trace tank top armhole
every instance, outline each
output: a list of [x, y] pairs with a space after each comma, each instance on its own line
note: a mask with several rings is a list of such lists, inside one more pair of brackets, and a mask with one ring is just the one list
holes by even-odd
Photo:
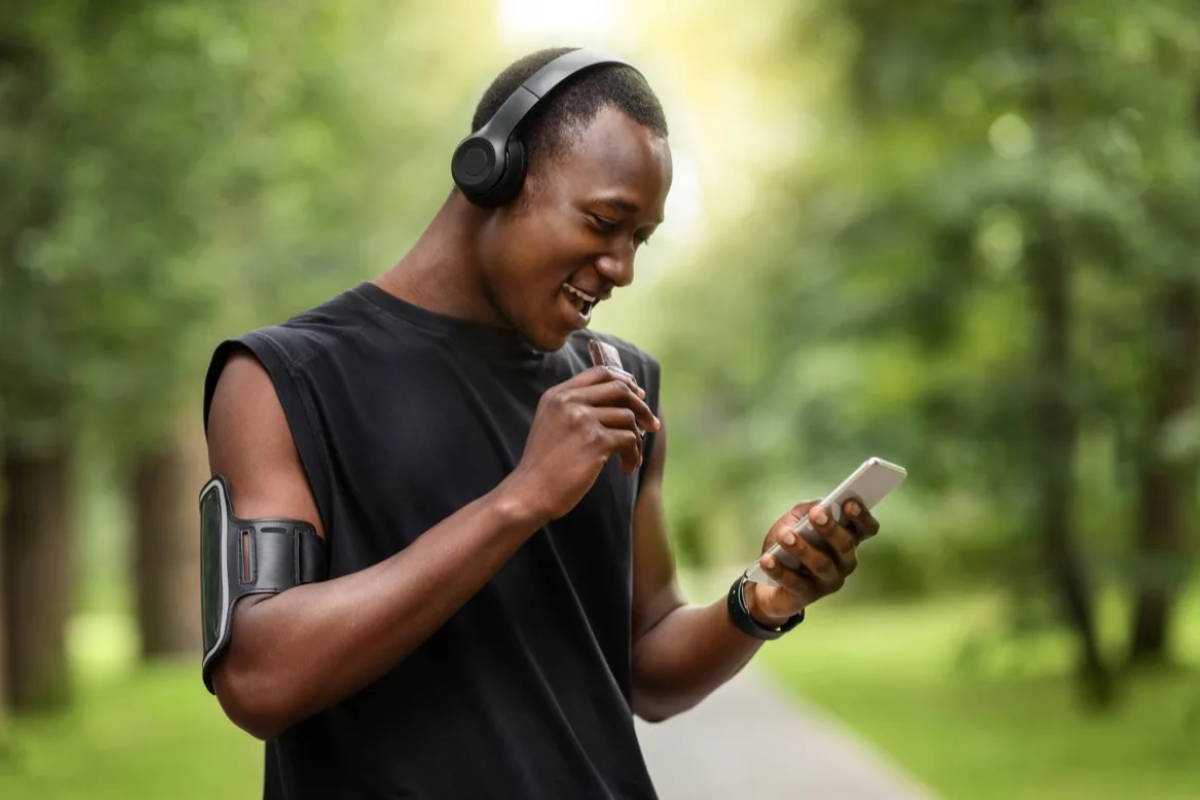
[[[651, 356], [643, 351], [639, 351], [641, 358], [644, 375], [641, 384], [646, 392], [646, 401], [651, 410], [657, 416], [659, 412], [661, 368], [659, 362]], [[643, 457], [643, 462], [638, 472], [637, 495], [640, 495], [641, 488], [644, 482], [644, 474], [651, 459], [651, 455], [657, 439], [657, 433], [646, 433]]]
[[239, 347], [249, 350], [265, 368], [274, 387], [284, 413], [327, 538], [331, 536], [331, 485], [324, 467], [329, 462], [317, 433], [316, 416], [301, 386], [302, 377], [282, 348], [266, 331], [258, 330], [222, 341], [214, 352], [206, 375], [203, 408], [203, 421], [206, 434], [211, 403], [218, 378], [230, 354]]

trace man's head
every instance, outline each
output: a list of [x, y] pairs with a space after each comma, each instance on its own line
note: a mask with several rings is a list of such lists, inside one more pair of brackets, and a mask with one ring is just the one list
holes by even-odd
[[[637, 71], [621, 65], [599, 65], [569, 78], [537, 104], [515, 132], [525, 145], [530, 169], [516, 198], [503, 207], [478, 211], [481, 221], [474, 244], [482, 286], [497, 317], [518, 330], [531, 344], [546, 351], [560, 348], [572, 329], [586, 326], [593, 303], [579, 295], [604, 300], [613, 287], [632, 282], [634, 252], [660, 222], [671, 179], [671, 163], [665, 118], [657, 98]], [[472, 130], [482, 126], [521, 83], [569, 47], [536, 52], [515, 62], [495, 79], [477, 106]]]

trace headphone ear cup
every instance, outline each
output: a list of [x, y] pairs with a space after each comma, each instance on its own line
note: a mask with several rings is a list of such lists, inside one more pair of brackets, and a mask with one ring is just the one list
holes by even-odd
[[460, 143], [452, 157], [452, 177], [459, 188], [470, 201], [478, 203], [488, 195], [488, 188], [496, 182], [505, 165], [497, 163], [497, 155], [491, 143], [483, 137], [469, 136]]
[[522, 142], [515, 137], [511, 137], [507, 146], [505, 166], [496, 185], [487, 194], [486, 205], [493, 207], [504, 205], [512, 201], [519, 194], [527, 169], [527, 162], [526, 151]]

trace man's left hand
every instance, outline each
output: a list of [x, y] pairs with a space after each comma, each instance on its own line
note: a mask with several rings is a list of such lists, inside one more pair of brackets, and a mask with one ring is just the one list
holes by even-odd
[[[770, 586], [755, 582], [746, 582], [745, 593], [747, 608], [757, 621], [768, 627], [776, 627], [819, 598], [837, 591], [857, 566], [857, 547], [863, 541], [877, 534], [880, 527], [878, 522], [859, 501], [851, 499], [842, 504], [843, 518], [839, 524], [815, 501], [799, 503], [777, 520], [766, 536], [759, 562], [765, 572], [781, 586]], [[791, 569], [766, 552], [777, 541], [799, 564], [798, 569]], [[811, 541], [791, 529], [803, 520], [806, 514], [816, 534]]]

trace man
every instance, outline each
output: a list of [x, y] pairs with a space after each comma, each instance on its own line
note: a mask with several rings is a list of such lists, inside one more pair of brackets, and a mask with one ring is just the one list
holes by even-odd
[[[329, 578], [237, 602], [228, 649], [212, 664], [212, 684], [230, 720], [267, 743], [266, 797], [597, 798], [655, 796], [633, 732], [632, 713], [657, 721], [689, 708], [737, 672], [766, 639], [797, 623], [805, 606], [836, 589], [855, 566], [855, 547], [878, 527], [867, 511], [853, 506], [845, 528], [815, 509], [811, 517], [824, 539], [810, 544], [788, 530], [812, 504], [798, 504], [770, 528], [763, 549], [780, 540], [803, 567], [790, 571], [763, 554], [761, 563], [782, 587], [751, 583], [708, 606], [686, 606], [676, 587], [660, 503], [667, 442], [658, 406], [659, 364], [620, 338], [585, 331], [593, 306], [633, 281], [635, 252], [661, 222], [672, 171], [666, 124], [658, 101], [636, 69], [602, 62], [568, 77], [532, 109], [518, 131], [530, 167], [506, 203], [478, 204], [455, 189], [412, 249], [390, 270], [287, 322], [224, 342], [214, 355], [206, 386], [206, 421], [212, 472], [227, 477], [237, 518], [286, 517], [310, 522], [329, 547]], [[477, 131], [526, 80], [569, 50], [549, 50], [522, 58], [499, 76], [482, 98], [473, 123]], [[586, 341], [594, 336], [618, 349], [624, 370], [588, 366]]]

